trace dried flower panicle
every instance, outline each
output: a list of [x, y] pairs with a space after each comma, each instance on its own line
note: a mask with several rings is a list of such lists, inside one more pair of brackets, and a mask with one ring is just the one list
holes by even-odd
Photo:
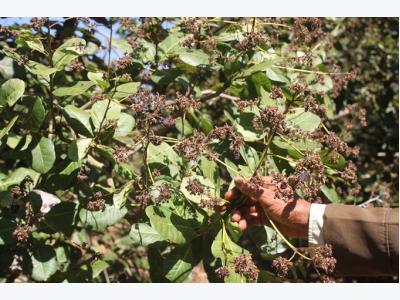
[[315, 268], [316, 268], [323, 271], [324, 273], [328, 274], [332, 274], [335, 268], [337, 261], [333, 256], [332, 245], [326, 244], [321, 246], [320, 246], [315, 249], [315, 253], [312, 258]]
[[225, 266], [222, 266], [218, 268], [215, 271], [215, 272], [218, 278], [224, 279], [224, 278], [229, 276], [230, 275], [229, 268]]
[[209, 137], [203, 133], [198, 131], [194, 131], [192, 136], [182, 139], [176, 146], [176, 150], [185, 158], [190, 161], [196, 161], [199, 156], [203, 155], [210, 159], [214, 158], [214, 152], [208, 147]]
[[204, 185], [200, 183], [201, 182], [196, 179], [191, 179], [193, 180], [189, 180], [189, 181], [185, 188], [189, 191], [190, 194], [195, 195], [200, 195], [204, 194], [205, 190], [205, 189]]
[[253, 261], [251, 255], [245, 254], [241, 254], [235, 258], [233, 263], [234, 265], [235, 272], [246, 277], [249, 282], [256, 282], [258, 276], [259, 270]]
[[96, 191], [86, 204], [86, 209], [90, 210], [91, 211], [103, 211], [105, 208], [105, 201], [101, 192], [99, 190], [97, 193]]
[[314, 17], [308, 18], [296, 18], [294, 22], [293, 31], [293, 42], [296, 44], [303, 44], [310, 45], [315, 42], [319, 41], [325, 38], [326, 34], [323, 29], [323, 19]]
[[183, 31], [189, 33], [196, 34], [199, 32], [201, 24], [199, 23], [197, 18], [185, 18], [181, 25], [183, 29]]
[[233, 127], [226, 124], [223, 126], [214, 128], [214, 130], [209, 134], [211, 138], [224, 139], [228, 139], [230, 143], [229, 148], [232, 152], [236, 160], [240, 158], [240, 149], [244, 144], [244, 138], [240, 135], [237, 132]]
[[124, 69], [131, 65], [133, 62], [134, 61], [132, 56], [129, 54], [125, 54], [125, 55], [117, 59], [117, 61], [115, 63], [116, 68], [119, 69]]
[[28, 225], [17, 225], [12, 234], [18, 242], [24, 243], [25, 242], [28, 240], [32, 233], [32, 227]]
[[269, 107], [265, 109], [264, 109], [260, 112], [260, 116], [258, 116], [254, 117], [253, 121], [253, 125], [255, 129], [262, 130], [269, 132], [270, 128], [274, 128], [277, 130], [281, 130], [281, 131], [285, 130], [286, 123], [285, 119], [285, 115], [281, 112], [280, 112], [278, 108], [274, 107]]
[[165, 184], [162, 185], [157, 188], [157, 189], [159, 193], [157, 197], [154, 202], [155, 202], [156, 205], [159, 205], [166, 200], [167, 200], [172, 196], [172, 192], [169, 186]]
[[289, 178], [282, 174], [277, 173], [279, 174], [273, 174], [272, 177], [272, 182], [275, 186], [275, 199], [279, 199], [284, 201], [285, 202], [289, 202], [293, 200], [294, 200], [295, 194], [293, 189], [290, 183], [289, 182]]
[[271, 92], [270, 95], [272, 99], [284, 98], [283, 97], [283, 92], [281, 88], [277, 86], [273, 85], [271, 88]]
[[132, 155], [134, 151], [133, 149], [128, 147], [122, 146], [116, 146], [113, 152], [114, 159], [119, 163], [123, 163], [127, 161], [130, 155]]
[[183, 114], [191, 109], [196, 109], [199, 107], [199, 103], [192, 97], [188, 97], [179, 93], [177, 93], [176, 98], [172, 105], [171, 105], [170, 109], [172, 116], [176, 117], [183, 116]]
[[10, 192], [13, 198], [17, 200], [22, 198], [26, 196], [26, 192], [18, 185], [17, 185], [10, 187]]
[[246, 52], [252, 50], [257, 46], [263, 46], [267, 41], [266, 35], [261, 32], [249, 32], [251, 33], [246, 33], [243, 39], [238, 42], [235, 46], [236, 49], [240, 51]]
[[272, 267], [276, 273], [278, 277], [282, 278], [280, 279], [285, 279], [287, 276], [290, 269], [292, 268], [293, 264], [292, 262], [287, 259], [283, 257], [280, 256], [275, 259], [274, 259], [272, 263]]

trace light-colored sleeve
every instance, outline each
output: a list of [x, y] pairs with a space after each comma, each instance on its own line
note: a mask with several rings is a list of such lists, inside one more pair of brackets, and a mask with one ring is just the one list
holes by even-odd
[[325, 204], [311, 204], [309, 219], [308, 236], [308, 242], [309, 246], [316, 246], [323, 245], [325, 242], [323, 234], [323, 230], [322, 230], [324, 222], [324, 214], [326, 206]]

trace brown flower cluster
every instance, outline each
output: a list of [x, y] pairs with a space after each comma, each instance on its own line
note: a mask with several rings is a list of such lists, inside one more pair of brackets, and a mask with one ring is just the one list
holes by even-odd
[[124, 69], [131, 65], [133, 62], [133, 57], [129, 54], [125, 54], [125, 55], [117, 59], [117, 61], [115, 63], [116, 68], [119, 69]]
[[247, 108], [251, 108], [256, 105], [256, 102], [253, 100], [240, 100], [236, 102], [239, 111], [242, 111]]
[[222, 266], [220, 267], [215, 270], [215, 272], [217, 276], [218, 277], [222, 279], [229, 276], [230, 273], [228, 267], [224, 266]]
[[272, 267], [276, 273], [278, 277], [279, 277], [282, 279], [286, 278], [290, 269], [293, 265], [294, 264], [287, 259], [283, 257], [280, 256], [275, 259], [274, 259], [272, 263]]
[[18, 225], [14, 230], [12, 234], [18, 242], [24, 243], [25, 242], [28, 240], [32, 233], [32, 227], [28, 225]]
[[319, 154], [308, 151], [304, 153], [304, 158], [303, 158], [297, 162], [294, 175], [290, 176], [290, 180], [292, 187], [301, 189], [305, 193], [304, 198], [311, 201], [317, 199], [317, 193], [326, 180], [324, 173], [325, 168], [323, 163]]
[[123, 163], [127, 161], [130, 155], [132, 155], [134, 151], [133, 149], [125, 146], [116, 146], [114, 150], [113, 148], [113, 155], [115, 160], [119, 163]]
[[201, 25], [198, 21], [198, 19], [196, 18], [185, 18], [181, 25], [184, 32], [195, 34], [196, 34], [199, 32]]
[[353, 162], [349, 161], [347, 164], [347, 165], [343, 171], [341, 173], [344, 180], [352, 184], [357, 184], [358, 182], [357, 168], [355, 164]]
[[322, 19], [313, 17], [311, 18], [296, 18], [294, 22], [293, 31], [293, 40], [295, 44], [303, 44], [310, 45], [316, 42], [325, 38], [326, 34], [323, 29], [323, 23]]
[[209, 209], [210, 210], [214, 210], [218, 207], [220, 206], [221, 200], [219, 197], [211, 195], [209, 195], [209, 199], [201, 199], [199, 205], [200, 207]]
[[240, 149], [244, 144], [244, 138], [240, 135], [237, 132], [233, 127], [226, 124], [225, 125], [220, 127], [216, 127], [211, 133], [210, 131], [210, 138], [224, 139], [228, 139], [230, 143], [229, 148], [232, 152], [236, 160], [240, 158]]
[[176, 146], [176, 150], [185, 158], [190, 161], [195, 161], [201, 155], [203, 155], [210, 159], [214, 158], [214, 153], [208, 146], [209, 138], [204, 133], [197, 131], [194, 131], [192, 136], [182, 139]]
[[157, 189], [159, 193], [155, 200], [154, 201], [156, 205], [160, 205], [163, 202], [168, 199], [172, 196], [172, 192], [167, 184], [160, 185], [162, 186], [157, 187]]
[[182, 116], [183, 114], [191, 109], [197, 109], [199, 106], [199, 102], [197, 101], [192, 97], [188, 97], [179, 93], [177, 93], [175, 100], [172, 104], [170, 109], [171, 111], [172, 116], [176, 118], [177, 117]]
[[337, 98], [340, 94], [342, 90], [346, 89], [348, 85], [348, 83], [356, 78], [358, 74], [358, 70], [350, 70], [352, 71], [346, 73], [342, 73], [334, 72], [331, 76], [333, 82], [333, 86], [332, 93], [333, 98]]
[[[312, 133], [310, 137], [311, 137], [318, 141], [328, 148], [330, 150], [340, 153], [346, 157], [358, 157], [359, 153], [360, 150], [358, 146], [357, 146], [353, 148], [349, 146], [338, 137], [334, 132], [330, 132], [326, 134], [325, 134], [320, 131], [314, 131], [316, 132]], [[335, 160], [334, 158], [334, 162], [335, 162], [339, 161], [337, 156]]]
[[285, 201], [283, 202], [288, 202], [294, 200], [295, 194], [293, 189], [290, 183], [289, 182], [289, 178], [282, 174], [277, 173], [279, 174], [273, 174], [272, 177], [272, 182], [275, 186], [275, 199], [279, 199]]
[[238, 42], [235, 46], [236, 49], [240, 51], [246, 52], [252, 50], [257, 46], [261, 46], [265, 44], [267, 41], [266, 35], [260, 32], [251, 32], [246, 34], [244, 38]]
[[205, 187], [196, 179], [192, 179], [194, 180], [189, 180], [189, 181], [185, 188], [191, 193], [189, 194], [196, 195], [200, 195], [204, 194], [205, 190]]
[[253, 125], [255, 129], [259, 130], [263, 130], [267, 132], [272, 128], [274, 128], [277, 130], [281, 130], [281, 131], [285, 130], [286, 123], [285, 120], [285, 115], [281, 112], [275, 107], [269, 107], [265, 109], [264, 109], [260, 112], [260, 116], [255, 116], [253, 120]]
[[313, 256], [313, 261], [315, 268], [316, 268], [323, 271], [324, 273], [328, 274], [332, 274], [335, 268], [337, 260], [333, 257], [332, 246], [328, 244], [325, 244], [325, 245], [317, 247], [315, 250], [315, 254]]
[[246, 277], [249, 282], [256, 282], [258, 276], [259, 270], [253, 261], [251, 255], [245, 254], [241, 254], [235, 258], [233, 264], [234, 264], [235, 272]]
[[325, 114], [326, 110], [324, 106], [325, 105], [319, 105], [316, 100], [314, 96], [310, 95], [309, 95], [305, 98], [304, 103], [304, 105], [305, 111], [309, 111], [314, 113], [321, 117], [323, 117]]
[[30, 27], [34, 29], [35, 31], [40, 32], [42, 28], [49, 20], [49, 18], [48, 17], [36, 18], [38, 17], [34, 17], [30, 19]]
[[284, 98], [283, 97], [283, 92], [281, 88], [277, 86], [273, 85], [271, 88], [271, 92], [270, 95], [272, 99]]
[[86, 204], [86, 209], [90, 210], [91, 211], [103, 211], [105, 208], [105, 201], [101, 192], [99, 190], [97, 193], [96, 191]]

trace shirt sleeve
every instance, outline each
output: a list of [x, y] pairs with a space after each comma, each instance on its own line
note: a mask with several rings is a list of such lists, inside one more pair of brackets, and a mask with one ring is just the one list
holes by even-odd
[[311, 204], [309, 219], [308, 236], [308, 242], [309, 246], [316, 246], [323, 245], [325, 242], [322, 229], [324, 224], [324, 214], [326, 206], [325, 204]]

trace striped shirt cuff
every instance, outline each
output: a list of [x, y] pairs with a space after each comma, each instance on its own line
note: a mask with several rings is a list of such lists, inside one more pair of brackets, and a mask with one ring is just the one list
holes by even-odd
[[324, 218], [323, 218], [326, 206], [325, 204], [311, 204], [309, 220], [308, 237], [308, 242], [309, 246], [315, 246], [322, 245], [325, 243], [323, 235], [323, 229], [322, 231], [324, 220]]

